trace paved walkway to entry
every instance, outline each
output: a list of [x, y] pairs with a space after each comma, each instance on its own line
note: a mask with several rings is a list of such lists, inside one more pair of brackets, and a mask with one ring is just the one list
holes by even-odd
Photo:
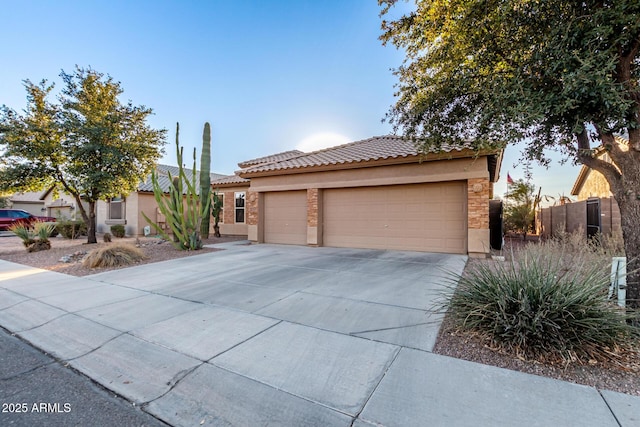
[[640, 424], [640, 398], [431, 354], [441, 319], [430, 313], [448, 272], [462, 272], [467, 257], [441, 254], [246, 244], [235, 242], [222, 245], [226, 250], [79, 278], [0, 261], [0, 325], [63, 361], [171, 425], [290, 426], [420, 426], [424, 425], [523, 426], [575, 425], [584, 426], [631, 426]]

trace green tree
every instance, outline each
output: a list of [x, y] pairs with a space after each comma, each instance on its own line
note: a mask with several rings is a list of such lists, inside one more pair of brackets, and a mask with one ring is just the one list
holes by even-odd
[[[447, 144], [471, 141], [477, 149], [503, 147], [508, 142], [526, 141], [525, 157], [549, 165], [548, 149], [563, 152], [567, 158], [592, 168], [605, 176], [620, 207], [625, 248], [629, 263], [628, 305], [640, 306], [640, 213], [640, 32], [640, 3], [636, 0], [558, 0], [536, 1], [508, 0], [438, 0], [426, 1], [417, 0], [415, 10], [397, 19], [383, 22], [381, 40], [406, 50], [406, 60], [395, 72], [399, 79], [396, 102], [387, 115], [396, 128], [412, 138], [424, 149], [432, 149]], [[379, 0], [385, 18], [397, 0]], [[597, 146], [601, 146], [608, 152], [612, 164], [595, 156]], [[629, 136], [627, 145], [614, 135]]]
[[[152, 110], [147, 107], [121, 103], [118, 98], [123, 91], [119, 82], [94, 70], [77, 67], [71, 75], [63, 71], [60, 75], [65, 85], [55, 104], [47, 100], [54, 87], [43, 80], [39, 85], [25, 79], [24, 83], [27, 93], [27, 107], [22, 116], [4, 105], [0, 111], [0, 145], [2, 152], [0, 160], [0, 190], [22, 191], [37, 190], [52, 186], [73, 196], [88, 230], [88, 243], [96, 243], [96, 201], [129, 194], [149, 174], [162, 154], [166, 130], [153, 130], [145, 123]], [[83, 201], [89, 206], [86, 210]]]
[[526, 236], [532, 228], [535, 215], [536, 201], [535, 186], [522, 180], [518, 180], [508, 185], [508, 189], [504, 199], [504, 218], [505, 230], [523, 234], [523, 237], [526, 241]]

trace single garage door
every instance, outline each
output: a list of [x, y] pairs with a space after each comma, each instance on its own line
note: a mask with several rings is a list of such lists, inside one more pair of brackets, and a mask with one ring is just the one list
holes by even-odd
[[328, 246], [423, 251], [434, 252], [457, 253], [467, 253], [467, 221], [466, 182], [450, 182], [448, 183], [435, 183], [337, 189], [324, 190], [323, 208], [324, 216], [323, 245]]
[[264, 194], [264, 239], [266, 243], [306, 245], [307, 241], [307, 205], [306, 191], [287, 191], [285, 192], [269, 192]]

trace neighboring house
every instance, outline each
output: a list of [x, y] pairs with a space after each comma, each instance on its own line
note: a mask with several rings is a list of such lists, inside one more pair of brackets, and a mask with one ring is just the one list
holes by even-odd
[[[570, 193], [577, 197], [579, 203], [569, 208], [569, 213], [565, 219], [567, 231], [574, 231], [581, 228], [590, 236], [598, 232], [605, 234], [621, 231], [620, 212], [616, 201], [605, 178], [601, 173], [583, 165]], [[602, 160], [611, 163], [610, 157], [604, 148], [600, 147], [595, 151], [595, 155]], [[620, 137], [616, 137], [624, 146], [628, 146], [628, 141]]]
[[[145, 181], [138, 186], [137, 191], [125, 196], [117, 197], [104, 201], [98, 201], [96, 208], [97, 232], [102, 233], [109, 232], [112, 225], [120, 224], [125, 226], [126, 235], [137, 236], [144, 235], [144, 227], [150, 225], [141, 213], [143, 212], [152, 220], [161, 226], [168, 232], [170, 231], [165, 219], [159, 210], [154, 195], [150, 174]], [[179, 170], [178, 166], [156, 165], [158, 181], [164, 193], [168, 193], [170, 184], [169, 173], [173, 177], [178, 176]], [[216, 180], [225, 176], [221, 174], [211, 173], [211, 181]], [[192, 177], [191, 169], [185, 169], [188, 179]], [[199, 191], [199, 179], [196, 174], [196, 184]], [[155, 230], [151, 227], [151, 234], [156, 234]]]
[[[256, 242], [321, 246], [368, 248], [469, 254], [473, 256], [486, 256], [490, 251], [489, 201], [493, 196], [493, 184], [498, 180], [502, 151], [478, 153], [466, 147], [447, 147], [439, 154], [420, 155], [409, 140], [394, 136], [380, 136], [310, 153], [288, 152], [240, 163], [239, 177], [250, 180], [248, 188], [242, 183], [245, 193], [244, 215], [249, 239]], [[225, 219], [229, 217], [230, 204], [225, 192]]]
[[[46, 216], [56, 217], [62, 219], [76, 219], [81, 220], [81, 215], [80, 210], [76, 207], [77, 203], [74, 197], [64, 192], [59, 192], [54, 196], [53, 188], [45, 191], [43, 195], [44, 206], [46, 211]], [[88, 203], [83, 202], [84, 208], [88, 210]]]
[[49, 216], [64, 219], [74, 219], [76, 216], [76, 202], [74, 198], [66, 193], [60, 192], [54, 196], [53, 187], [47, 190], [36, 192], [22, 192], [14, 194], [10, 199], [14, 209], [22, 209], [36, 216]]
[[14, 209], [22, 209], [36, 216], [40, 216], [45, 215], [45, 211], [44, 202], [42, 198], [43, 190], [38, 192], [21, 192], [13, 194], [9, 199], [11, 203], [11, 207]]

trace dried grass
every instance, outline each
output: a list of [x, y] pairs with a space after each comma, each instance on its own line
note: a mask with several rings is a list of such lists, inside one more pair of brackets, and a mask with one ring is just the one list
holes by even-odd
[[145, 259], [145, 255], [142, 250], [132, 245], [118, 243], [99, 248], [89, 253], [83, 261], [83, 266], [90, 268], [118, 267], [131, 265], [136, 263]]

